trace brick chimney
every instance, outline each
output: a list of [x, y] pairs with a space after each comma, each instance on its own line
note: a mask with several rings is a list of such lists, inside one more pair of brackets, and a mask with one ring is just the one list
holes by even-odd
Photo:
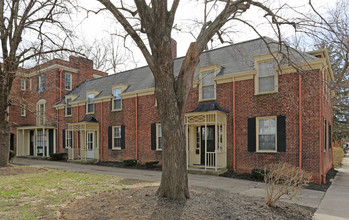
[[178, 58], [177, 57], [177, 44], [176, 39], [175, 41], [172, 37], [171, 39], [171, 43], [172, 53], [172, 59]]
[[79, 65], [89, 69], [93, 69], [93, 61], [87, 58], [79, 56], [69, 56], [69, 62], [73, 64]]

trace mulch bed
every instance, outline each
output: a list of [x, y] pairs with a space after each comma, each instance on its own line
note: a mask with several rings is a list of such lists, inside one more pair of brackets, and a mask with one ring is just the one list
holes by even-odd
[[[331, 179], [334, 179], [338, 171], [337, 171], [332, 168], [333, 169], [329, 170], [326, 176], [326, 184], [317, 184], [313, 182], [309, 183], [308, 186], [304, 187], [304, 188], [313, 190], [322, 191], [327, 191], [327, 190], [331, 184]], [[240, 179], [259, 182], [264, 182], [264, 180], [262, 179], [255, 178], [252, 174], [248, 173], [235, 173], [231, 171], [228, 171], [224, 173], [220, 175], [220, 176], [224, 177]]]
[[229, 193], [222, 190], [215, 190], [197, 187], [192, 187], [190, 191], [191, 198], [184, 202], [175, 201], [164, 198], [160, 198], [155, 195], [158, 187], [147, 187], [143, 188], [135, 188], [104, 193], [97, 194], [87, 197], [75, 200], [65, 205], [60, 211], [59, 219], [162, 219], [170, 220], [173, 219], [268, 219], [311, 219], [316, 209], [282, 202], [277, 202], [276, 207], [270, 207], [266, 206], [263, 199]]
[[132, 166], [128, 166], [126, 165], [122, 162], [114, 161], [110, 161], [112, 162], [99, 162], [92, 164], [95, 165], [106, 166], [110, 167], [127, 168], [136, 169], [153, 170], [160, 171], [162, 170], [161, 166], [157, 166], [147, 167], [144, 165], [136, 164], [138, 165]]
[[32, 167], [17, 165], [10, 164], [6, 167], [1, 167], [0, 170], [0, 176], [6, 176], [23, 174], [36, 173], [45, 172], [48, 170], [44, 168], [34, 167]]

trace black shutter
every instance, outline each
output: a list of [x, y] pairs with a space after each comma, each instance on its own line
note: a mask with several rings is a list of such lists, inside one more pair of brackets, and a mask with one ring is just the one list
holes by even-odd
[[277, 116], [277, 152], [286, 152], [286, 116], [282, 116], [281, 115]]
[[123, 125], [121, 125], [121, 149], [125, 149], [125, 126]]
[[112, 128], [112, 126], [108, 126], [108, 149], [112, 149], [112, 139], [113, 137], [112, 136], [112, 131], [113, 133]]
[[66, 145], [65, 133], [65, 129], [63, 129], [62, 133], [63, 131], [62, 135], [62, 139], [63, 147], [64, 149]]
[[151, 150], [156, 150], [156, 123], [152, 123], [151, 126]]
[[329, 124], [329, 132], [328, 130], [329, 134], [329, 149], [331, 149], [332, 145], [332, 139], [331, 128], [331, 124]]
[[44, 73], [42, 79], [42, 91], [45, 91], [45, 82], [46, 84], [45, 79], [46, 73]]
[[37, 84], [36, 88], [36, 91], [39, 91], [39, 77], [36, 77], [36, 83], [37, 81], [36, 86]]
[[252, 118], [248, 118], [248, 151], [251, 152], [255, 152], [256, 150], [256, 118], [254, 117]]

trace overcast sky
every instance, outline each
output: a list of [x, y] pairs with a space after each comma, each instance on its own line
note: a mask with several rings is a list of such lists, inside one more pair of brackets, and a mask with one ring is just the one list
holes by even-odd
[[[84, 18], [87, 13], [80, 13], [74, 17], [74, 29], [81, 40], [91, 42], [95, 40], [102, 41], [109, 36], [109, 32], [121, 32], [121, 28], [115, 25], [115, 20], [110, 13], [103, 13], [96, 15], [90, 13], [88, 18]], [[203, 15], [203, 10], [202, 5], [196, 0], [182, 0], [177, 11], [175, 22], [181, 28], [188, 32], [191, 27], [191, 21], [195, 19], [202, 19]], [[244, 13], [244, 18], [257, 26], [263, 36], [275, 38], [275, 35], [271, 29], [266, 26], [263, 19], [262, 20], [263, 13], [254, 8]], [[259, 36], [254, 31], [236, 22], [231, 24], [235, 32], [230, 35], [234, 43], [235, 43], [256, 38]], [[193, 36], [188, 33], [179, 32], [174, 30], [172, 36], [177, 42], [177, 56], [184, 56], [190, 43], [194, 40]], [[269, 4], [273, 2], [272, 7], [277, 7], [284, 4], [285, 2], [298, 10], [307, 13], [311, 10], [308, 5], [307, 7], [308, 0], [277, 0], [273, 1], [265, 1]], [[323, 12], [328, 8], [335, 6], [335, 0], [313, 0], [313, 4], [317, 10]], [[136, 58], [138, 67], [146, 64], [138, 48], [134, 45], [132, 45], [132, 41], [130, 38], [127, 43], [128, 47], [132, 50]], [[80, 0], [83, 7], [91, 9], [96, 9], [102, 6], [97, 0]], [[283, 30], [284, 37], [292, 37], [295, 31], [291, 28], [287, 28]], [[284, 16], [294, 16], [294, 12], [287, 10], [282, 12]], [[134, 64], [130, 62], [126, 69], [135, 68]], [[217, 42], [214, 46], [218, 46]]]

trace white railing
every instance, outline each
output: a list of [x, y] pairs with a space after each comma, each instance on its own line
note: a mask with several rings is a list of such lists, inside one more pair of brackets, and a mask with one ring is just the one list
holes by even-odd
[[216, 153], [214, 152], [206, 152], [206, 158], [205, 169], [208, 168], [215, 168], [217, 171], [216, 160]]

